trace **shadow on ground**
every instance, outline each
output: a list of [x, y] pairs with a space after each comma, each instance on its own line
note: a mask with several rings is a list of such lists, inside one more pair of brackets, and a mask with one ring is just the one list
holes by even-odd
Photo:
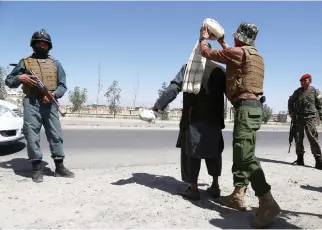
[[317, 192], [321, 192], [322, 194], [322, 187], [318, 187], [307, 185], [302, 185], [300, 186], [303, 190], [304, 189]]
[[[276, 160], [269, 159], [263, 158], [259, 158], [258, 156], [258, 160], [262, 162], [273, 163], [281, 164], [292, 165], [293, 162], [288, 162]], [[303, 166], [297, 166], [300, 167], [314, 168], [314, 167], [307, 165]]]
[[19, 152], [23, 150], [26, 146], [27, 145], [23, 142], [17, 142], [13, 144], [3, 145], [0, 146], [0, 156], [4, 156], [14, 154]]
[[[0, 168], [7, 169], [12, 169], [16, 175], [27, 178], [31, 178], [32, 176], [32, 168], [31, 163], [28, 159], [22, 158], [15, 158], [9, 161], [3, 162], [0, 163]], [[46, 161], [42, 161], [42, 166], [44, 169], [44, 175], [47, 176], [54, 176], [54, 173], [50, 168], [46, 167], [48, 164]]]
[[[213, 219], [209, 221], [209, 223], [219, 228], [226, 229], [246, 229], [251, 228], [250, 223], [253, 212], [241, 212], [237, 211], [218, 205], [215, 200], [210, 197], [205, 190], [201, 190], [201, 201], [192, 201], [186, 200], [196, 206], [200, 208], [212, 210], [218, 212], [223, 219]], [[167, 176], [156, 175], [145, 173], [133, 173], [131, 178], [126, 179], [122, 179], [118, 181], [111, 183], [113, 185], [125, 185], [134, 183], [151, 188], [152, 189], [157, 189], [170, 194], [175, 195], [179, 195], [178, 191], [188, 185], [183, 182], [179, 181], [173, 177]], [[283, 210], [279, 217], [277, 217], [275, 223], [268, 228], [275, 229], [301, 229], [301, 227], [295, 225], [287, 222], [293, 217], [297, 217], [300, 215], [308, 215], [317, 217], [322, 218], [321, 214], [304, 213], [287, 211], [288, 210]], [[251, 207], [251, 211], [255, 211], [255, 209]], [[208, 185], [206, 184], [200, 184], [199, 186]]]

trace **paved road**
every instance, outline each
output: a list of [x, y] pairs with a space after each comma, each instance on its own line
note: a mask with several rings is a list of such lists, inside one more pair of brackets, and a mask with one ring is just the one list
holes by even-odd
[[[67, 156], [66, 161], [71, 168], [111, 167], [147, 164], [152, 164], [157, 159], [164, 164], [179, 162], [179, 149], [175, 148], [175, 145], [178, 132], [169, 130], [146, 130], [96, 129], [65, 129], [64, 133], [65, 151]], [[288, 148], [288, 133], [284, 132], [259, 132], [257, 138], [258, 143], [257, 148], [257, 153], [258, 157], [269, 158], [270, 155], [285, 157], [290, 156], [287, 152]], [[3, 154], [0, 157], [0, 161], [8, 161], [16, 158], [20, 159], [28, 157], [23, 144], [7, 148], [2, 150]], [[231, 159], [232, 131], [224, 131], [224, 137], [226, 146], [223, 154], [225, 159]], [[49, 149], [44, 132], [41, 135], [41, 143], [42, 149], [45, 154], [45, 160], [52, 166]], [[17, 161], [17, 170], [29, 170], [29, 164], [23, 163], [24, 159]], [[11, 155], [10, 152], [16, 152]]]
[[[72, 150], [70, 154], [76, 154], [90, 152], [94, 149], [99, 149], [100, 151], [111, 150], [133, 151], [138, 149], [146, 151], [152, 151], [160, 149], [165, 150], [169, 150], [173, 149], [179, 132], [175, 130], [141, 130], [103, 129], [64, 129], [64, 144], [66, 151]], [[288, 132], [280, 132], [268, 131], [266, 132], [259, 132], [257, 135], [258, 148], [276, 147], [279, 148], [287, 148], [288, 144]], [[232, 132], [230, 131], [223, 132], [226, 148], [230, 148], [232, 141]], [[48, 151], [49, 150], [47, 141], [43, 131], [41, 134], [41, 145], [44, 151]], [[76, 148], [79, 152], [75, 152]], [[105, 152], [108, 154], [111, 152]]]

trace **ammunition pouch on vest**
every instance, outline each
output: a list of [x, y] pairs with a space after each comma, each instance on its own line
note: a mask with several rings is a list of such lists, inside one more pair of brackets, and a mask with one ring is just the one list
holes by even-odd
[[[36, 75], [43, 83], [47, 88], [50, 92], [56, 90], [57, 86], [57, 68], [55, 64], [53, 59], [49, 58], [45, 59], [37, 59], [33, 57], [29, 57], [24, 59], [24, 61], [25, 67], [27, 71], [33, 71]], [[23, 85], [23, 93], [30, 97], [39, 97], [39, 92], [38, 88], [34, 87], [30, 87], [27, 85]]]
[[239, 68], [232, 65], [227, 66], [227, 80], [226, 91], [227, 97], [231, 102], [242, 96], [246, 95], [257, 95], [255, 96], [263, 95], [264, 70], [264, 62], [262, 57], [259, 53], [254, 47], [250, 46], [241, 47], [245, 53], [245, 62], [243, 67]]

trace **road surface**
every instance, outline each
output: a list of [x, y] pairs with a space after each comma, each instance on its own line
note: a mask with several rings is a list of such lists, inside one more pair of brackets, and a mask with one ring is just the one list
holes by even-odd
[[[46, 166], [44, 182], [40, 184], [32, 183], [30, 177], [31, 166], [27, 160], [27, 154], [23, 144], [1, 150], [0, 161], [0, 228], [57, 228], [61, 229], [82, 228], [227, 228], [250, 228], [249, 219], [259, 202], [250, 188], [245, 200], [251, 212], [240, 213], [214, 204], [204, 192], [211, 182], [203, 163], [199, 179], [203, 199], [199, 202], [194, 203], [187, 201], [176, 195], [178, 187], [183, 187], [180, 176], [180, 151], [175, 146], [178, 131], [162, 130], [89, 129], [64, 128], [64, 141], [66, 156], [66, 166], [76, 173], [76, 179], [53, 178], [51, 172], [54, 168], [47, 142], [43, 132], [41, 136], [41, 146], [45, 155], [44, 159]], [[306, 156], [307, 167], [296, 167], [289, 165], [294, 159], [294, 146], [292, 150], [293, 154], [288, 154], [288, 132], [258, 132], [257, 155], [261, 161], [268, 181], [272, 186], [273, 194], [283, 210], [272, 228], [320, 228], [322, 224], [321, 172], [311, 168], [314, 162], [309, 150]], [[223, 154], [223, 171], [220, 180], [222, 194], [228, 194], [232, 191], [231, 156], [232, 133], [228, 130], [224, 135], [226, 148]]]
[[[151, 131], [136, 129], [129, 130], [115, 129], [71, 129], [65, 128], [63, 133], [64, 137], [64, 147], [66, 155], [66, 161], [70, 167], [75, 168], [100, 167], [117, 166], [136, 164], [148, 164], [158, 158], [165, 163], [174, 163], [178, 162], [180, 150], [175, 147], [178, 131], [174, 130], [149, 130]], [[288, 132], [275, 132], [268, 131], [257, 133], [257, 156], [263, 158], [269, 155], [278, 155], [282, 157], [289, 156], [288, 151]], [[11, 147], [1, 149], [8, 156], [2, 156], [2, 161], [13, 157], [26, 158], [27, 154], [26, 149], [19, 149], [25, 146], [19, 145], [16, 150]], [[232, 131], [223, 132], [225, 144], [224, 159], [232, 160]], [[50, 153], [48, 144], [43, 131], [41, 134], [41, 148], [45, 155], [45, 159], [50, 159]], [[29, 165], [22, 166], [18, 170], [29, 170]], [[13, 155], [8, 153], [21, 150]], [[294, 146], [291, 151], [294, 152]]]

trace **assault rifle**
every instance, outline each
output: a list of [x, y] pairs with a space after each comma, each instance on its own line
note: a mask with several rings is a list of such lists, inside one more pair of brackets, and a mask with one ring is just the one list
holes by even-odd
[[[29, 72], [36, 78], [37, 84], [37, 88], [41, 91], [42, 95], [46, 96], [46, 97], [56, 105], [58, 109], [60, 114], [64, 117], [66, 114], [67, 113], [62, 111], [56, 98], [54, 98], [52, 94], [51, 94], [47, 88], [35, 73], [31, 70]], [[17, 66], [17, 64], [8, 64], [11, 66]]]
[[290, 151], [294, 137], [294, 125], [292, 120], [291, 122], [289, 134], [289, 148], [288, 153], [290, 153]]

